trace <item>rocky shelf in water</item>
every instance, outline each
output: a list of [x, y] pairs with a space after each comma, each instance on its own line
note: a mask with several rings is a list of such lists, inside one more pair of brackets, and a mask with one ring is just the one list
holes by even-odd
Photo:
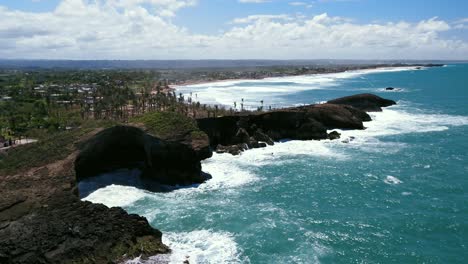
[[[326, 133], [331, 129], [364, 129], [364, 122], [372, 120], [366, 111], [381, 111], [381, 107], [390, 106], [396, 102], [370, 94], [362, 94], [337, 99], [321, 104], [288, 108], [257, 114], [200, 119], [194, 120], [172, 113], [151, 113], [131, 125], [85, 129], [52, 138], [48, 141], [42, 141], [12, 149], [0, 156], [0, 187], [2, 191], [0, 202], [0, 263], [112, 263], [134, 258], [169, 253], [170, 249], [161, 242], [162, 233], [151, 227], [145, 217], [129, 214], [120, 208], [108, 208], [103, 205], [80, 201], [78, 183], [83, 180], [92, 181], [98, 174], [124, 168], [138, 168], [142, 171], [143, 187], [152, 191], [163, 191], [162, 186], [201, 184], [210, 177], [202, 172], [201, 160], [211, 158], [213, 148], [218, 152], [226, 152], [236, 155], [249, 148], [265, 147], [285, 138], [303, 140], [337, 139], [340, 135], [336, 132]], [[7, 169], [6, 163], [14, 163], [13, 169]]]

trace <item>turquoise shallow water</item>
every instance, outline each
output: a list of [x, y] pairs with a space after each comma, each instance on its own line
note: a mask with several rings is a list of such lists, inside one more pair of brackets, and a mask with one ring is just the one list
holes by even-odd
[[[374, 121], [365, 124], [369, 129], [362, 131], [343, 131], [343, 140], [353, 136], [355, 140], [345, 143], [338, 141], [286, 141], [264, 149], [247, 151], [242, 156], [217, 155], [203, 163], [203, 169], [213, 175], [213, 179], [198, 188], [187, 188], [168, 193], [151, 193], [134, 188], [113, 185], [96, 191], [85, 199], [113, 206], [122, 206], [129, 212], [146, 216], [152, 225], [164, 232], [164, 241], [174, 249], [173, 255], [155, 258], [177, 264], [188, 258], [193, 263], [465, 263], [468, 258], [468, 139], [468, 65], [450, 65], [446, 67], [420, 70], [390, 71], [370, 71], [249, 81], [226, 82], [179, 88], [184, 92], [193, 92], [210, 103], [228, 104], [242, 92], [247, 106], [263, 99], [267, 105], [283, 106], [324, 101], [341, 96], [365, 92], [370, 92], [398, 101], [398, 105], [372, 115]], [[388, 85], [399, 89], [393, 92], [383, 91]]]

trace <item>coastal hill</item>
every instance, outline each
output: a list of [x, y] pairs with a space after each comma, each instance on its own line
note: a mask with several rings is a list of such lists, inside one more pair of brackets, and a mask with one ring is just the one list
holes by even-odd
[[[99, 173], [122, 168], [139, 168], [143, 173], [143, 178], [155, 184], [150, 186], [183, 185], [199, 184], [210, 178], [201, 171], [201, 160], [211, 157], [214, 146], [219, 151], [227, 147], [230, 154], [237, 154], [252, 147], [263, 147], [283, 138], [306, 140], [313, 139], [339, 139], [339, 133], [326, 133], [330, 129], [338, 128], [349, 129], [365, 129], [364, 122], [372, 120], [366, 112], [370, 106], [373, 111], [395, 103], [370, 94], [362, 94], [323, 104], [283, 109], [262, 113], [228, 116], [195, 120], [173, 112], [158, 112], [145, 114], [124, 125], [116, 123], [91, 121], [81, 127], [43, 138], [35, 143], [16, 147], [0, 154], [0, 186], [2, 193], [0, 204], [0, 263], [53, 263], [62, 262], [85, 263], [107, 263], [171, 252], [169, 248], [161, 242], [162, 233], [150, 226], [144, 217], [128, 214], [122, 208], [108, 208], [103, 205], [80, 201], [79, 196], [78, 182], [84, 179], [91, 179]], [[238, 152], [234, 153], [231, 148], [237, 148]]]

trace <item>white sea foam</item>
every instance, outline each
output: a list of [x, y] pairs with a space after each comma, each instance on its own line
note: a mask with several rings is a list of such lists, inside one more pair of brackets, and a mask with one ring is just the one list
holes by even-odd
[[402, 134], [432, 132], [448, 130], [450, 126], [461, 126], [468, 125], [468, 116], [462, 116], [438, 114], [428, 114], [422, 113], [416, 109], [411, 109], [416, 112], [409, 112], [408, 109], [403, 109], [399, 106], [384, 108], [382, 112], [369, 113], [372, 118], [372, 122], [365, 122], [366, 130], [354, 130], [340, 131], [343, 136], [356, 136], [356, 140], [363, 137], [373, 137]]
[[249, 263], [248, 259], [241, 259], [237, 245], [232, 235], [226, 232], [214, 232], [207, 230], [196, 230], [198, 231], [176, 233], [172, 232], [164, 232], [163, 239], [163, 243], [167, 245], [171, 248], [172, 252], [168, 254], [157, 255], [144, 260], [139, 257], [126, 262], [128, 264], [151, 264], [156, 263], [179, 264], [187, 261], [192, 264], [196, 264], [201, 263], [205, 264], [218, 263]]
[[208, 230], [195, 230], [197, 231], [176, 233], [170, 232], [164, 232], [163, 239], [163, 243], [169, 246], [172, 250], [171, 254], [152, 257], [149, 260], [171, 263], [181, 263], [187, 260], [191, 263], [232, 263], [249, 262], [246, 260], [241, 261], [239, 250], [232, 234], [225, 232], [215, 232]]
[[89, 201], [95, 203], [100, 203], [105, 205], [109, 207], [122, 207], [130, 205], [139, 200], [149, 195], [149, 193], [134, 187], [115, 185], [111, 185], [97, 190], [81, 200]]
[[343, 79], [348, 79], [363, 75], [375, 73], [404, 71], [413, 70], [417, 67], [398, 67], [396, 68], [385, 68], [349, 71], [340, 73], [320, 74], [267, 78], [259, 80], [232, 80], [181, 86], [176, 86], [177, 91], [187, 95], [192, 91], [192, 96], [198, 95], [194, 100], [200, 99], [201, 103], [218, 104], [233, 107], [233, 102], [237, 101], [237, 107], [240, 108], [240, 104], [242, 97], [244, 100], [244, 106], [248, 109], [260, 106], [259, 101], [263, 100], [265, 106], [274, 106], [285, 105], [280, 96], [297, 92], [311, 90], [324, 89], [335, 86]]
[[384, 180], [384, 181], [386, 184], [395, 185], [403, 183], [401, 180], [394, 176], [389, 176], [391, 175], [387, 176]]

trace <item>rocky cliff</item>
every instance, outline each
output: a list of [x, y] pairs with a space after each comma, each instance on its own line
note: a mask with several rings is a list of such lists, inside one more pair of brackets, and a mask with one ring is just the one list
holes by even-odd
[[[141, 167], [145, 176], [160, 184], [184, 184], [201, 183], [206, 179], [201, 172], [200, 160], [212, 156], [207, 136], [191, 124], [186, 127], [171, 127], [173, 137], [163, 139], [150, 132], [155, 129], [149, 122], [153, 118], [149, 118], [144, 122], [130, 126], [123, 126], [83, 128], [51, 136], [33, 144], [21, 146], [0, 154], [0, 188], [2, 192], [0, 199], [0, 263], [114, 263], [140, 256], [147, 256], [170, 252], [169, 248], [162, 243], [161, 232], [151, 227], [144, 217], [129, 214], [120, 208], [108, 208], [107, 206], [80, 201], [78, 194], [77, 182], [85, 178], [92, 177], [99, 173], [125, 167]], [[181, 119], [171, 113], [171, 118]], [[162, 121], [167, 120], [165, 115]]]
[[0, 200], [0, 263], [113, 263], [136, 257], [170, 252], [161, 240], [162, 233], [152, 228], [144, 217], [128, 214], [121, 208], [108, 208], [102, 205], [81, 201], [78, 196], [77, 181], [119, 168], [141, 168], [145, 177], [161, 184], [184, 184], [201, 183], [207, 179], [201, 171], [200, 161], [212, 156], [211, 146], [218, 151], [239, 154], [243, 149], [264, 147], [284, 138], [303, 140], [316, 139], [339, 139], [339, 134], [335, 132], [327, 134], [327, 130], [336, 128], [345, 129], [365, 129], [363, 122], [372, 120], [365, 111], [376, 111], [395, 102], [373, 95], [363, 94], [330, 101], [326, 104], [313, 105], [290, 108], [258, 114], [199, 119], [195, 121], [174, 113], [152, 113], [133, 121], [132, 126], [88, 127], [54, 135], [29, 145], [20, 146], [0, 155], [0, 189], [2, 193]]
[[371, 117], [364, 111], [382, 111], [381, 107], [390, 106], [396, 102], [389, 100], [370, 94], [361, 94], [352, 96], [340, 98], [332, 100], [325, 104], [319, 104], [288, 108], [257, 114], [230, 116], [211, 118], [198, 119], [198, 126], [209, 136], [211, 145], [220, 153], [227, 152], [235, 155], [240, 153], [244, 150], [250, 148], [262, 147], [281, 139], [309, 140], [332, 139], [336, 139], [340, 136], [337, 133], [327, 134], [327, 130], [336, 129], [365, 129], [363, 122], [371, 121]]

